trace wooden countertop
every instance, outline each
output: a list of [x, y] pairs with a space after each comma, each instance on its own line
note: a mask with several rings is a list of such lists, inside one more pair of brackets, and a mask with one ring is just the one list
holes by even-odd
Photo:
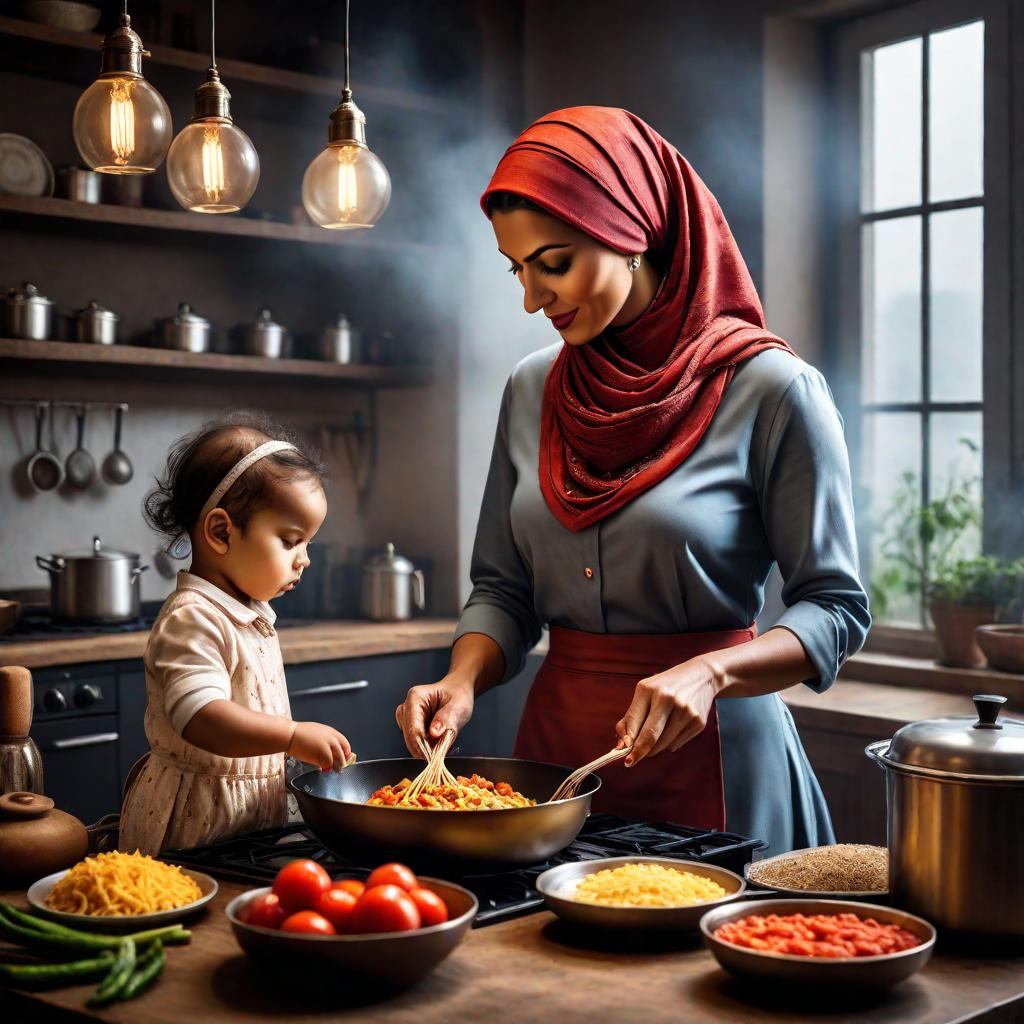
[[[327, 621], [283, 628], [278, 632], [285, 664], [448, 648], [456, 626], [456, 619], [424, 618], [395, 623], [377, 623], [361, 621]], [[104, 661], [142, 659], [149, 632], [145, 631], [99, 635], [74, 639], [54, 639], [0, 642], [0, 662], [34, 668]]]
[[[339, 978], [332, 993], [311, 992], [312, 971], [269, 972], [244, 956], [234, 940], [222, 908], [242, 887], [224, 881], [209, 913], [194, 925], [191, 945], [168, 948], [168, 964], [157, 984], [139, 999], [92, 1013], [83, 1004], [94, 985], [34, 994], [0, 990], [4, 1019], [60, 1022], [90, 1019], [149, 1024], [245, 1024], [275, 1020], [324, 1024], [335, 1021], [410, 1024], [465, 1022], [516, 1024], [622, 1021], [704, 1024], [865, 1021], [875, 1024], [939, 1024], [968, 1021], [1019, 1021], [1024, 1010], [1024, 959], [962, 956], [937, 952], [922, 972], [887, 993], [832, 1005], [794, 991], [774, 994], [733, 981], [700, 945], [684, 937], [645, 940], [570, 931], [547, 911], [472, 931], [460, 947], [430, 975], [405, 994], [368, 1003], [352, 998]], [[22, 893], [2, 894], [23, 907]]]

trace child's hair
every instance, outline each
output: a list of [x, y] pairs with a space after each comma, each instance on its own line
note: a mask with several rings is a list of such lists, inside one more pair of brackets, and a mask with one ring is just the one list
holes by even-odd
[[297, 449], [277, 452], [254, 463], [233, 483], [219, 503], [237, 527], [243, 530], [254, 512], [270, 505], [274, 483], [308, 477], [324, 486], [326, 471], [319, 452], [304, 445], [294, 432], [270, 420], [260, 413], [237, 411], [206, 424], [196, 432], [179, 438], [170, 449], [163, 478], [156, 478], [156, 486], [144, 499], [144, 514], [149, 524], [157, 531], [172, 539], [196, 526], [202, 508], [220, 482], [238, 461], [260, 444], [272, 440], [289, 441]]

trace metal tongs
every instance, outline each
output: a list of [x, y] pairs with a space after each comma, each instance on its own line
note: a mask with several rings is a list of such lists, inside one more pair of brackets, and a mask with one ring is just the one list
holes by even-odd
[[632, 746], [632, 742], [627, 738], [623, 747], [617, 747], [579, 768], [568, 776], [549, 798], [549, 802], [555, 802], [575, 797], [581, 784], [589, 774], [604, 766], [622, 758], [628, 754]]

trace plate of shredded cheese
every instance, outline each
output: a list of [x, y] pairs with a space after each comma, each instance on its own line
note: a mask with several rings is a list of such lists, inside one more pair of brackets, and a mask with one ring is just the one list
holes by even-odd
[[581, 925], [634, 929], [684, 930], [697, 928], [702, 915], [710, 908], [739, 898], [746, 890], [746, 882], [735, 873], [713, 865], [668, 858], [624, 857], [562, 864], [539, 875], [536, 885], [551, 910], [563, 918]]
[[27, 891], [27, 900], [32, 907], [48, 917], [76, 927], [91, 927], [105, 931], [138, 931], [148, 927], [158, 927], [184, 918], [212, 900], [218, 891], [218, 884], [210, 875], [185, 869], [138, 853], [128, 854], [114, 851], [87, 857], [69, 869], [39, 879]]

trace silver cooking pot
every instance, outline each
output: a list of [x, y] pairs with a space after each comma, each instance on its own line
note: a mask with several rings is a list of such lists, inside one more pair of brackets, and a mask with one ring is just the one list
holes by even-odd
[[890, 890], [893, 904], [925, 917], [941, 928], [987, 936], [1024, 937], [1024, 876], [1019, 859], [1024, 845], [1024, 720], [998, 716], [1006, 697], [991, 695], [975, 695], [976, 715], [922, 721], [904, 726], [890, 739], [869, 744], [865, 753], [885, 771], [887, 787]]
[[362, 611], [364, 616], [375, 621], [399, 621], [411, 619], [414, 607], [421, 612], [425, 607], [425, 583], [422, 571], [414, 568], [411, 562], [397, 553], [393, 544], [388, 542], [384, 552], [369, 559], [363, 568]]
[[53, 318], [53, 302], [39, 293], [35, 285], [26, 282], [18, 288], [11, 287], [5, 299], [4, 306], [4, 329], [7, 337], [30, 340], [45, 340], [50, 337]]
[[149, 566], [139, 566], [140, 555], [103, 548], [100, 538], [94, 536], [92, 550], [71, 552], [36, 558], [37, 565], [51, 576], [51, 613], [54, 619], [67, 622], [108, 623], [130, 621], [140, 617], [140, 576]]

